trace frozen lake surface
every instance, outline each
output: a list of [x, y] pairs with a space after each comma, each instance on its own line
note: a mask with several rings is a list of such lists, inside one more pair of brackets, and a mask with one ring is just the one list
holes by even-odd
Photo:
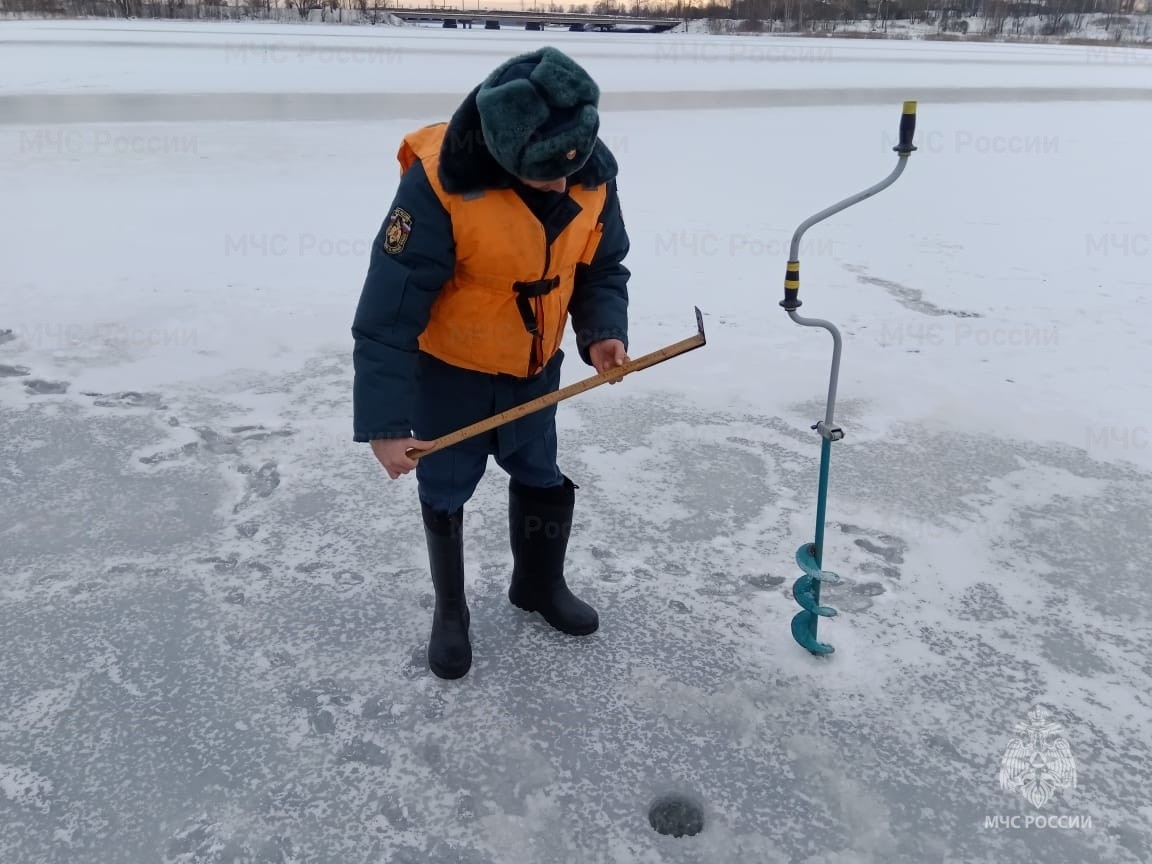
[[[1152, 65], [1125, 49], [547, 33], [603, 81], [603, 136], [621, 163], [620, 192], [631, 239], [633, 357], [691, 335], [693, 304], [704, 310], [708, 346], [560, 406], [561, 466], [579, 484], [570, 581], [599, 608], [603, 629], [583, 641], [566, 638], [507, 604], [506, 480], [493, 464], [466, 512], [466, 566], [476, 661], [467, 679], [439, 681], [423, 661], [433, 598], [413, 477], [392, 483], [351, 435], [351, 320], [373, 240], [395, 190], [398, 139], [413, 126], [441, 119], [503, 57], [538, 44], [539, 34], [302, 27], [0, 23], [0, 623], [0, 862], [71, 864], [670, 862], [829, 864], [1148, 861], [1152, 810], [1144, 784], [1152, 757], [1152, 606], [1145, 563], [1152, 558], [1152, 475], [1150, 245]], [[837, 653], [816, 660], [791, 641], [793, 553], [813, 532], [820, 419], [831, 351], [826, 334], [795, 326], [777, 305], [791, 231], [807, 215], [887, 175], [902, 100], [920, 99], [919, 149], [896, 186], [813, 229], [801, 249], [804, 313], [837, 321], [846, 336], [838, 417], [848, 436], [833, 449], [825, 564], [845, 579], [823, 596], [841, 615], [820, 628]], [[1004, 749], [1036, 704], [1050, 712], [1077, 763], [1077, 783], [1038, 808], [998, 785]], [[695, 837], [663, 837], [648, 825], [648, 805], [668, 791], [700, 801], [706, 827]], [[590, 375], [569, 345], [565, 384]]]

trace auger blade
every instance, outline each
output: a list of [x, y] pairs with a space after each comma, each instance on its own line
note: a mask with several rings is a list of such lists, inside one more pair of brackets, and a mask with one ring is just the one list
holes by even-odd
[[841, 579], [837, 574], [830, 571], [822, 570], [815, 560], [814, 545], [809, 543], [802, 546], [797, 550], [796, 561], [799, 567], [811, 578], [831, 585], [840, 583]]
[[814, 629], [817, 618], [809, 612], [801, 611], [792, 619], [791, 630], [795, 641], [812, 654], [821, 655], [826, 655], [834, 653], [834, 646], [818, 641], [814, 634]]
[[832, 645], [820, 641], [815, 637], [820, 617], [834, 617], [838, 612], [832, 607], [819, 604], [819, 591], [821, 583], [838, 584], [842, 580], [836, 573], [820, 569], [815, 556], [815, 543], [806, 543], [797, 550], [796, 561], [803, 573], [795, 582], [793, 588], [794, 599], [804, 609], [792, 618], [791, 630], [795, 641], [812, 654], [825, 655], [835, 653]]
[[829, 606], [821, 605], [815, 594], [816, 579], [806, 574], [797, 579], [793, 587], [793, 596], [797, 603], [807, 612], [824, 617], [833, 617], [837, 615], [837, 611]]

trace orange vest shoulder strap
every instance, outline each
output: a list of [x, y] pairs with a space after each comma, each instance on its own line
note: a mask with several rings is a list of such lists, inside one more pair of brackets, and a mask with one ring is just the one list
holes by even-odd
[[[401, 173], [406, 172], [417, 159], [427, 162], [433, 161], [438, 158], [441, 147], [447, 128], [447, 123], [442, 122], [427, 126], [410, 133], [404, 137], [397, 154], [397, 158], [401, 166]], [[429, 172], [430, 178], [436, 172]]]

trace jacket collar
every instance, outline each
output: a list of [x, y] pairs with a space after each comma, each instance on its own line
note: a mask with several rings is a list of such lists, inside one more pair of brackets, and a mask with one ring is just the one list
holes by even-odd
[[[479, 84], [468, 95], [449, 121], [441, 148], [438, 172], [441, 185], [448, 194], [464, 194], [491, 189], [513, 188], [514, 178], [495, 161], [484, 141], [480, 117], [475, 98], [479, 88]], [[618, 168], [616, 160], [603, 142], [598, 139], [586, 164], [569, 178], [571, 185], [581, 184], [594, 189], [616, 177]]]

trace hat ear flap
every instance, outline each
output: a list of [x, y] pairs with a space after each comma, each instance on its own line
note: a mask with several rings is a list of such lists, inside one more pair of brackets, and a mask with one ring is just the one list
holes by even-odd
[[542, 53], [541, 59], [530, 75], [531, 80], [544, 92], [548, 94], [549, 101], [557, 107], [570, 108], [582, 103], [598, 104], [599, 88], [588, 74], [565, 55], [557, 51], [545, 49]]

